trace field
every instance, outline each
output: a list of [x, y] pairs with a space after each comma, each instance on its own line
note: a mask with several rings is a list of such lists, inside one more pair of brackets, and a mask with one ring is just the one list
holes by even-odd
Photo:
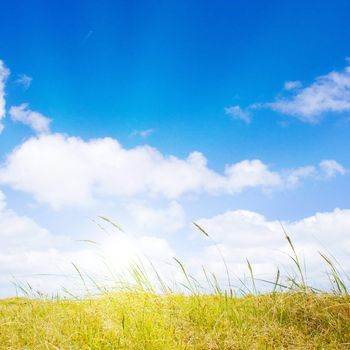
[[295, 293], [275, 293], [257, 296], [248, 295], [241, 298], [216, 295], [187, 296], [183, 295], [170, 295], [162, 296], [141, 292], [116, 293], [93, 299], [86, 299], [78, 301], [66, 300], [47, 301], [24, 298], [7, 299], [0, 302], [0, 349], [150, 349], [276, 349], [350, 349], [350, 298], [323, 294]]

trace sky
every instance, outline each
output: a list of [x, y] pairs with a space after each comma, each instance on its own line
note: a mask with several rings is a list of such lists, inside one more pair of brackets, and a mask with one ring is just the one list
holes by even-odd
[[[197, 277], [203, 265], [218, 275], [225, 285], [221, 254], [233, 273], [240, 276], [247, 273], [244, 259], [249, 258], [258, 276], [272, 274], [280, 264], [288, 266], [284, 252], [288, 250], [281, 225], [287, 229], [307, 264], [311, 282], [320, 283], [324, 270], [317, 252], [325, 248], [340, 259], [345, 270], [349, 272], [350, 192], [350, 46], [350, 3], [344, 0], [322, 1], [173, 1], [75, 1], [13, 0], [0, 3], [0, 239], [0, 297], [16, 293], [13, 281], [28, 281], [41, 290], [58, 290], [71, 280], [73, 261], [87, 272], [102, 273], [101, 256], [107, 257], [117, 271], [141, 256], [149, 258], [168, 276], [178, 276], [173, 257], [181, 259]], [[194, 228], [192, 222], [200, 223], [214, 239], [209, 240]], [[97, 216], [106, 215], [123, 228], [122, 232]], [[85, 240], [95, 240], [99, 245], [88, 244]]]

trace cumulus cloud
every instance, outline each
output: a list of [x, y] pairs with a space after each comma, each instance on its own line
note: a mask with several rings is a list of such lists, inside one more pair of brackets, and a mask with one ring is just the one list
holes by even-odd
[[211, 243], [195, 256], [190, 259], [191, 266], [197, 266], [199, 270], [203, 261], [207, 262], [207, 267], [225, 279], [225, 275], [223, 267], [222, 259], [218, 253], [217, 246], [221, 251], [233, 275], [243, 276], [247, 271], [247, 267], [244, 262], [247, 257], [253, 265], [257, 278], [271, 278], [276, 272], [277, 267], [284, 267], [287, 272], [291, 270], [291, 262], [287, 257], [286, 253], [290, 253], [288, 244], [284, 237], [284, 233], [281, 224], [291, 237], [301, 259], [305, 258], [307, 273], [311, 283], [317, 283], [327, 280], [324, 274], [328, 268], [320, 256], [319, 251], [333, 254], [337, 257], [346, 271], [350, 272], [350, 265], [347, 258], [350, 252], [350, 239], [348, 233], [350, 229], [350, 210], [335, 209], [331, 212], [317, 213], [309, 217], [295, 221], [285, 221], [269, 220], [259, 213], [242, 210], [231, 211], [209, 218], [203, 218], [196, 221], [208, 232], [217, 245], [216, 247]]
[[[325, 267], [317, 251], [329, 251], [337, 257], [346, 271], [350, 273], [350, 267], [347, 257], [350, 252], [350, 241], [348, 234], [350, 227], [350, 210], [336, 209], [330, 212], [319, 213], [297, 221], [284, 221], [270, 220], [258, 213], [244, 210], [229, 211], [212, 217], [195, 220], [209, 233], [212, 239], [207, 238], [199, 232], [193, 232], [195, 240], [186, 240], [187, 247], [176, 250], [170, 245], [168, 236], [157, 237], [151, 233], [182, 232], [184, 224], [188, 225], [183, 209], [177, 202], [171, 202], [163, 208], [154, 208], [139, 202], [126, 204], [126, 212], [131, 222], [137, 222], [136, 226], [145, 227], [146, 234], [126, 228], [127, 233], [112, 231], [102, 237], [100, 232], [87, 236], [68, 237], [63, 235], [53, 234], [28, 217], [19, 215], [7, 207], [5, 196], [0, 191], [0, 240], [7, 243], [0, 246], [0, 282], [1, 296], [14, 294], [9, 282], [14, 278], [20, 281], [29, 281], [36, 289], [46, 292], [61, 290], [61, 285], [77, 292], [83, 292], [81, 283], [75, 277], [72, 261], [83, 271], [108, 286], [111, 276], [105, 264], [116, 274], [122, 274], [136, 261], [142, 261], [147, 265], [145, 258], [149, 259], [169, 281], [181, 280], [180, 270], [171, 262], [173, 256], [179, 257], [191, 274], [197, 277], [201, 284], [205, 282], [201, 266], [216, 274], [223, 286], [227, 285], [222, 257], [224, 257], [235, 285], [239, 284], [236, 277], [243, 278], [247, 275], [246, 257], [251, 261], [256, 278], [271, 278], [278, 267], [288, 272], [291, 268], [290, 262], [285, 253], [290, 252], [282, 228], [281, 223], [291, 237], [301, 258], [305, 258], [309, 282], [316, 285], [325, 279]], [[97, 244], [76, 241], [80, 238], [87, 238], [95, 240]], [[180, 240], [187, 239], [181, 235]]]
[[167, 207], [156, 208], [152, 207], [147, 203], [137, 201], [133, 201], [132, 203], [128, 204], [127, 208], [132, 220], [141, 230], [146, 231], [154, 231], [155, 234], [158, 230], [164, 233], [170, 233], [175, 232], [181, 229], [185, 226], [186, 221], [186, 216], [185, 212], [183, 208], [179, 203], [175, 201], [171, 201]]
[[[6, 202], [4, 194], [0, 190], [0, 240], [2, 243], [0, 246], [0, 288], [3, 291], [10, 286], [13, 275], [22, 276], [29, 273], [38, 273], [43, 271], [39, 269], [45, 266], [49, 268], [53, 265], [52, 254], [54, 254], [53, 247], [58, 247], [62, 246], [64, 239], [52, 236], [47, 229], [41, 227], [31, 219], [25, 216], [21, 216], [8, 208]], [[39, 259], [39, 255], [42, 259], [45, 255], [45, 265], [40, 265], [43, 261]]]
[[9, 185], [14, 189], [31, 194], [35, 197], [37, 201], [47, 203], [56, 208], [66, 205], [76, 205], [80, 206], [89, 205], [98, 197], [129, 197], [141, 195], [158, 196], [175, 199], [187, 194], [207, 193], [212, 194], [233, 194], [249, 188], [278, 189], [288, 187], [291, 182], [298, 183], [302, 178], [306, 177], [305, 170], [273, 171], [260, 160], [246, 160], [226, 166], [223, 174], [210, 169], [207, 165], [207, 160], [201, 152], [191, 152], [188, 157], [183, 159], [172, 156], [165, 156], [156, 149], [146, 145], [128, 149], [123, 148], [116, 140], [109, 138], [98, 139], [86, 141], [76, 137], [70, 137], [60, 134], [49, 134], [31, 138], [19, 146], [7, 157], [6, 161], [0, 168], [0, 183]]
[[5, 116], [6, 111], [5, 107], [6, 102], [5, 101], [5, 84], [10, 72], [1, 59], [0, 61], [0, 133], [1, 133], [4, 127], [3, 128], [2, 120]]
[[23, 253], [25, 249], [23, 248], [30, 246], [31, 248], [35, 247], [38, 249], [42, 248], [43, 249], [48, 247], [48, 245], [52, 244], [52, 238], [48, 231], [38, 226], [34, 221], [27, 217], [17, 215], [13, 210], [8, 209], [3, 195], [0, 191], [0, 228], [2, 245], [1, 252], [11, 251], [16, 247], [18, 253]]
[[49, 132], [51, 120], [40, 113], [35, 111], [33, 111], [28, 108], [28, 104], [24, 103], [18, 106], [12, 106], [9, 111], [10, 116], [13, 121], [22, 123], [30, 127], [36, 132], [40, 134]]
[[[4, 243], [0, 245], [0, 297], [14, 294], [14, 289], [10, 282], [15, 279], [21, 282], [28, 282], [37, 289], [44, 292], [62, 291], [61, 285], [69, 289], [79, 287], [77, 291], [81, 291], [81, 284], [71, 277], [74, 271], [71, 262], [75, 263], [82, 270], [92, 274], [96, 274], [96, 278], [105, 278], [107, 273], [104, 263], [108, 262], [109, 266], [117, 273], [125, 272], [128, 267], [138, 259], [150, 258], [155, 264], [161, 261], [170, 261], [175, 254], [165, 239], [149, 235], [142, 234], [136, 235], [134, 233], [126, 234], [112, 232], [107, 236], [101, 237], [100, 232], [90, 236], [99, 244], [90, 244], [79, 242], [78, 238], [84, 239], [84, 236], [70, 237], [63, 235], [54, 234], [42, 227], [29, 217], [19, 215], [14, 211], [8, 208], [4, 194], [0, 190], [0, 241]], [[172, 220], [171, 225], [176, 226], [177, 215], [167, 215], [168, 219]], [[179, 211], [175, 204], [171, 204], [169, 211], [175, 210]]]
[[202, 154], [194, 152], [185, 159], [180, 159], [172, 156], [166, 157], [157, 150], [148, 146], [137, 147], [129, 150], [125, 149], [115, 140], [108, 138], [85, 141], [79, 138], [56, 134], [31, 138], [20, 146], [8, 157], [6, 165], [0, 169], [0, 182], [7, 183], [16, 189], [33, 194], [39, 201], [48, 203], [54, 206], [60, 206], [65, 204], [82, 205], [91, 203], [95, 195], [112, 196], [134, 196], [139, 194], [162, 195], [169, 198], [175, 198], [185, 193], [199, 191], [210, 186], [218, 187], [223, 180], [220, 176], [206, 167], [206, 161]]
[[268, 166], [259, 160], [245, 160], [240, 162], [227, 166], [225, 170], [226, 180], [226, 188], [231, 192], [238, 192], [245, 188], [254, 187], [277, 187], [283, 185], [283, 180], [280, 174], [276, 172], [269, 170]]
[[230, 116], [230, 117], [234, 119], [238, 119], [244, 121], [244, 122], [249, 124], [251, 121], [250, 114], [251, 113], [247, 110], [242, 109], [239, 105], [235, 105], [233, 106], [227, 107], [224, 109], [226, 114]]

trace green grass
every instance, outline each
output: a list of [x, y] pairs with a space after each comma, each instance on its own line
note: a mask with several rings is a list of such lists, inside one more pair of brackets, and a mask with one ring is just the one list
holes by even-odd
[[[29, 284], [17, 283], [18, 290], [26, 297], [0, 300], [0, 349], [147, 349], [151, 350], [192, 349], [350, 349], [350, 298], [347, 286], [349, 279], [334, 258], [321, 254], [328, 271], [329, 288], [323, 292], [309, 285], [300, 259], [289, 236], [285, 234], [291, 253], [289, 257], [295, 269], [283, 277], [278, 269], [273, 281], [262, 281], [256, 278], [252, 264], [247, 260], [248, 280], [241, 280], [241, 286], [234, 291], [229, 269], [219, 249], [227, 279], [227, 289], [223, 290], [215, 275], [211, 274], [203, 268], [203, 273], [207, 286], [202, 286], [189, 272], [180, 260], [173, 258], [183, 277], [183, 283], [173, 281], [170, 287], [150, 262], [153, 278], [141, 262], [130, 267], [128, 279], [119, 278], [110, 272], [115, 280], [115, 291], [101, 284], [73, 264], [74, 269], [85, 291], [85, 297], [76, 296], [72, 291], [64, 290], [69, 298], [58, 296], [50, 298], [34, 290]], [[259, 294], [259, 282], [270, 286], [270, 292]], [[195, 225], [207, 240], [212, 238], [202, 227]], [[102, 217], [106, 221], [112, 223], [109, 219]]]

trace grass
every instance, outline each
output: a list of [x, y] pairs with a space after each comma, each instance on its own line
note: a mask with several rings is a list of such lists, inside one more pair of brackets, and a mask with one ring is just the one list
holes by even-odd
[[3, 300], [0, 304], [0, 349], [147, 349], [151, 350], [180, 349], [350, 349], [350, 298], [346, 297], [301, 293], [278, 293], [255, 296], [249, 295], [241, 298], [212, 295], [189, 296], [183, 295], [160, 295], [141, 292], [125, 292], [107, 295], [94, 299], [85, 299], [80, 301], [64, 300], [49, 301], [20, 298]]
[[[328, 268], [329, 289], [325, 291], [317, 290], [308, 284], [302, 265], [290, 237], [285, 233], [291, 252], [290, 258], [294, 265], [294, 273], [282, 278], [279, 269], [274, 281], [260, 281], [254, 276], [253, 265], [247, 259], [247, 268], [250, 278], [249, 282], [242, 281], [242, 287], [236, 292], [232, 288], [229, 270], [223, 259], [228, 281], [228, 289], [224, 291], [214, 275], [202, 268], [208, 287], [207, 292], [203, 294], [203, 288], [189, 272], [180, 260], [173, 258], [184, 278], [182, 290], [169, 287], [151, 263], [158, 287], [154, 284], [141, 263], [131, 267], [129, 272], [133, 279], [113, 292], [82, 272], [77, 265], [73, 265], [86, 291], [86, 297], [80, 297], [67, 290], [70, 299], [59, 296], [50, 299], [32, 290], [31, 285], [17, 284], [26, 297], [0, 300], [0, 349], [147, 349], [151, 350], [192, 349], [350, 349], [350, 299], [347, 286], [348, 279], [338, 266], [334, 258], [320, 254]], [[271, 291], [261, 295], [256, 285], [261, 282], [271, 285]], [[198, 225], [194, 225], [210, 240], [210, 235]], [[104, 221], [114, 223], [103, 217]]]

